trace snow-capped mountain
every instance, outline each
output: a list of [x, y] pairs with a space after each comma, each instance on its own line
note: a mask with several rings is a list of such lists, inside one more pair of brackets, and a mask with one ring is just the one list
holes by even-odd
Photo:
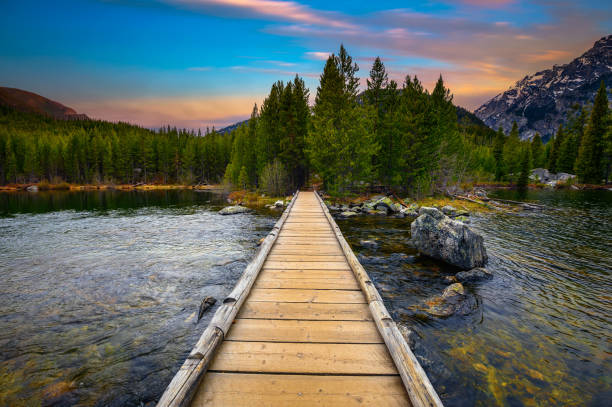
[[592, 102], [602, 79], [608, 88], [612, 86], [612, 34], [596, 41], [593, 47], [578, 58], [565, 65], [556, 65], [551, 68], [525, 77], [508, 90], [496, 96], [475, 110], [475, 115], [481, 119], [489, 126], [496, 130], [500, 125], [507, 134], [510, 130], [514, 121], [518, 123], [521, 139], [532, 138], [537, 131], [547, 141], [563, 122], [570, 107], [576, 103], [583, 104]]

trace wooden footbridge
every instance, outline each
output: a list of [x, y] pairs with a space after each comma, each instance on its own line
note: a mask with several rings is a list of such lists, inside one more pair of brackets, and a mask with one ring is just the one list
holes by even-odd
[[442, 406], [440, 399], [386, 309], [375, 287], [351, 250], [318, 194], [311, 192], [298, 192], [295, 196], [258, 251], [233, 290], [218, 309], [210, 323], [159, 401], [158, 406], [348, 406], [361, 405], [384, 406]]

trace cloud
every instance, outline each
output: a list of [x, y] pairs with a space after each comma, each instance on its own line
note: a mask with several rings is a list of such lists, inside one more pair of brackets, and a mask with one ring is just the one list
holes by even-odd
[[539, 53], [525, 54], [522, 55], [523, 59], [530, 62], [553, 62], [558, 61], [561, 59], [569, 59], [572, 55], [568, 51], [558, 50], [547, 50]]
[[324, 61], [328, 59], [328, 58], [331, 54], [331, 52], [313, 51], [309, 52], [306, 52], [305, 55], [308, 59], [318, 60], [322, 60]]
[[336, 13], [319, 11], [293, 1], [263, 0], [166, 0], [166, 2], [190, 7], [202, 8], [208, 11], [212, 11], [226, 8], [244, 12], [246, 17], [260, 16], [282, 21], [292, 22], [310, 25], [317, 25], [341, 28], [351, 28], [355, 26], [344, 20]]

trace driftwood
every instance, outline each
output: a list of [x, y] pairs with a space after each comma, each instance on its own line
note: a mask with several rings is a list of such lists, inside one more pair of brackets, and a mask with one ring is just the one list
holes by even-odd
[[345, 239], [336, 223], [331, 216], [327, 207], [317, 193], [315, 194], [332, 228], [351, 268], [366, 298], [371, 314], [399, 372], [413, 407], [443, 407], [442, 403], [430, 381], [388, 312], [377, 290]]
[[199, 323], [199, 321], [207, 310], [216, 303], [216, 299], [214, 297], [208, 296], [201, 301], [198, 312], [198, 316], [197, 320]]
[[283, 214], [260, 246], [255, 256], [245, 269], [240, 279], [230, 294], [223, 300], [223, 304], [218, 308], [211, 321], [185, 361], [168, 386], [157, 404], [158, 407], [176, 407], [189, 405], [198, 388], [200, 383], [210, 364], [217, 349], [227, 334], [237, 313], [248, 295], [265, 261], [270, 250], [277, 238], [278, 234], [284, 223], [299, 193], [297, 191], [293, 198]]

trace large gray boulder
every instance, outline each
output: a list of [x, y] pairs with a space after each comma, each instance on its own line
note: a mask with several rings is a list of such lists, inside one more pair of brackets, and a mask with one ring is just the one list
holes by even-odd
[[237, 205], [233, 205], [235, 206], [229, 206], [224, 208], [218, 212], [221, 215], [230, 215], [244, 213], [251, 212], [251, 209], [248, 208], [243, 206]]
[[429, 207], [420, 207], [419, 216], [411, 225], [412, 242], [419, 252], [433, 258], [441, 260], [465, 270], [483, 266], [487, 260], [487, 256], [482, 237], [473, 231], [465, 224], [451, 219], [435, 208]]

